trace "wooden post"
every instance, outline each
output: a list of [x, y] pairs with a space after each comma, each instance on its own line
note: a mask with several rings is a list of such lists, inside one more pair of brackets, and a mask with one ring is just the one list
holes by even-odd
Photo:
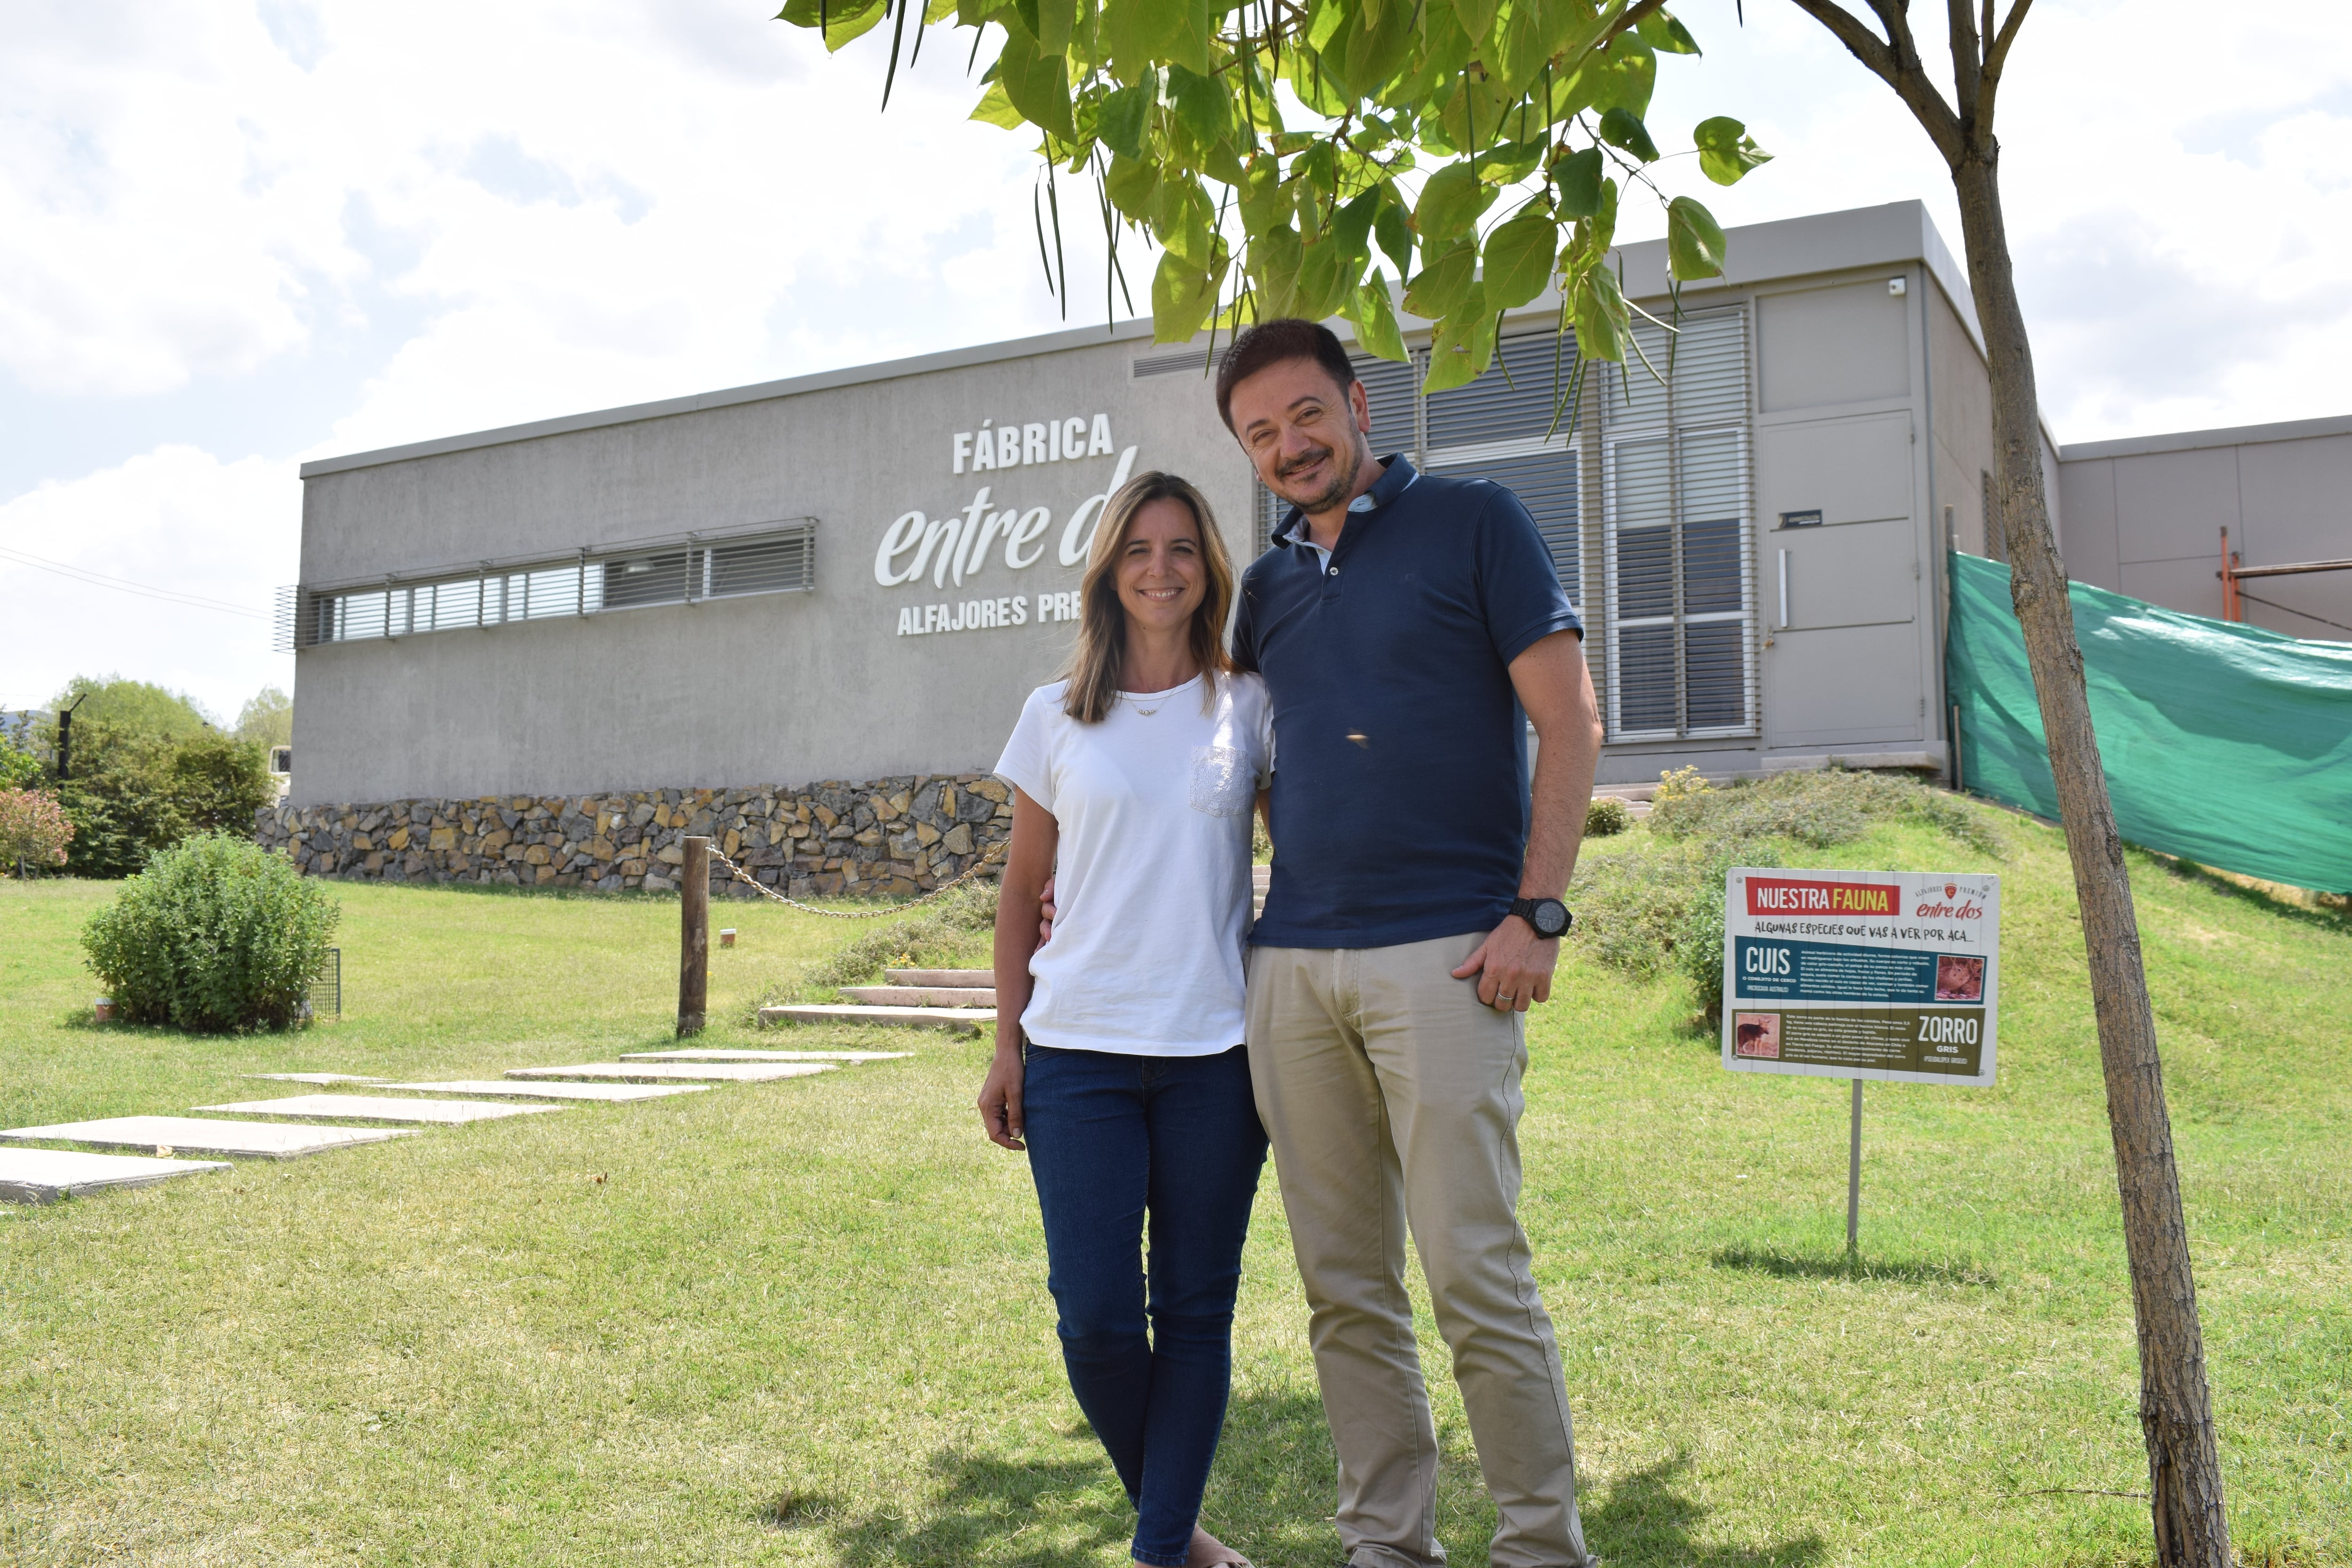
[[709, 936], [709, 852], [712, 840], [706, 837], [688, 837], [684, 841], [684, 859], [681, 868], [681, 956], [677, 1037], [683, 1038], [701, 1033], [706, 1022]]

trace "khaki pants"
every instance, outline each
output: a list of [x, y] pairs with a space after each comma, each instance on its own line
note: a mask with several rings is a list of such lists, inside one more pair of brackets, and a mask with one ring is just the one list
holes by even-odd
[[1430, 1568], [1445, 1561], [1435, 1534], [1436, 1442], [1403, 1276], [1408, 1224], [1431, 1289], [1437, 1323], [1449, 1346], [1485, 1481], [1500, 1516], [1490, 1555], [1495, 1568], [1584, 1568], [1588, 1562], [1575, 1500], [1571, 1425], [1555, 1334], [1531, 1275], [1529, 1248], [1515, 1214], [1522, 1175], [1516, 1137], [1526, 1060], [1522, 1017], [1481, 1006], [1473, 982], [1449, 976], [1478, 947], [1484, 933], [1366, 950], [1254, 949], [1249, 961], [1247, 1038], [1256, 1103], [1271, 1143], [1310, 1313], [1310, 1341], [1339, 1465], [1338, 1529], [1354, 1568]]

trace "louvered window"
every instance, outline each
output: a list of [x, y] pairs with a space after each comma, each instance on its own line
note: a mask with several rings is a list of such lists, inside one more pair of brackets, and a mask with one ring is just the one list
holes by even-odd
[[1648, 366], [1636, 360], [1608, 370], [1601, 442], [1605, 453], [1603, 670], [1610, 740], [1633, 740], [1754, 733], [1757, 709], [1746, 311], [1737, 308], [1686, 315], [1675, 338], [1644, 322], [1637, 335]]
[[814, 521], [803, 520], [786, 525], [771, 524], [724, 538], [689, 535], [646, 541], [639, 548], [583, 550], [568, 559], [484, 563], [471, 573], [429, 572], [370, 584], [290, 591], [280, 595], [278, 644], [281, 651], [324, 643], [373, 639], [751, 595], [813, 589]]
[[1550, 552], [1559, 581], [1573, 601], [1580, 599], [1579, 458], [1569, 439], [1570, 419], [1559, 405], [1575, 370], [1574, 338], [1549, 331], [1505, 336], [1497, 345], [1497, 363], [1471, 383], [1426, 397], [1423, 468], [1429, 472], [1486, 479], [1514, 491], [1533, 518]]

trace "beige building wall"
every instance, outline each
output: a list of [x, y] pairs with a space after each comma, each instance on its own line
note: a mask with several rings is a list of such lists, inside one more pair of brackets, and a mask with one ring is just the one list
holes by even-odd
[[[2227, 527], [2231, 549], [2248, 567], [2352, 557], [2352, 416], [2072, 445], [2062, 451], [2061, 483], [2068, 515], [2067, 557], [2070, 574], [2079, 580], [2183, 612], [2217, 618], [2221, 615], [2221, 531]], [[2352, 641], [2352, 572], [2251, 580], [2245, 584], [2244, 621], [2292, 637]]]

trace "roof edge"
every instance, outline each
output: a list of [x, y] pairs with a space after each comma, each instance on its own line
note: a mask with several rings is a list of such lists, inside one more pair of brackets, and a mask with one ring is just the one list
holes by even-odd
[[2077, 443], [2059, 448], [2059, 459], [2063, 462], [2267, 443], [2352, 434], [2352, 415]]
[[413, 459], [680, 415], [934, 372], [1150, 337], [1153, 324], [1147, 317], [1113, 321], [1108, 328], [1086, 327], [814, 374], [635, 405], [606, 408], [303, 462], [298, 475], [303, 479]]

